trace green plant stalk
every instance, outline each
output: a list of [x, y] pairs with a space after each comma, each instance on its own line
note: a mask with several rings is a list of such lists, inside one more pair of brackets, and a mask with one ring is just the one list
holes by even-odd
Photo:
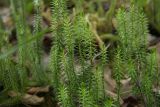
[[116, 103], [118, 107], [120, 107], [120, 94], [121, 84], [120, 80], [121, 80], [123, 75], [122, 68], [123, 70], [122, 64], [123, 66], [122, 59], [121, 53], [122, 55], [121, 51], [122, 53], [122, 51], [120, 47], [118, 47], [116, 52], [115, 61], [114, 67], [115, 65], [114, 69], [115, 75], [115, 79], [117, 83], [117, 103]]
[[[47, 84], [49, 80], [48, 79], [46, 74], [43, 68], [42, 67], [42, 61], [41, 63], [42, 57], [42, 38], [44, 37], [38, 37], [40, 38], [36, 38], [36, 39], [33, 43], [33, 47], [31, 47], [32, 49], [31, 48], [32, 53], [31, 55], [31, 59], [33, 63], [33, 78], [35, 78], [39, 83], [43, 85]], [[41, 1], [37, 0], [34, 0], [33, 4], [34, 3], [35, 16], [34, 19], [34, 25], [33, 25], [34, 27], [33, 36], [37, 35], [41, 30], [42, 19], [41, 12]]]
[[69, 82], [69, 87], [70, 93], [72, 96], [76, 96], [74, 94], [78, 93], [76, 92], [77, 88], [76, 87], [78, 86], [77, 75], [76, 76], [74, 65], [75, 67], [74, 62], [74, 45], [75, 47], [74, 42], [75, 42], [74, 39], [72, 32], [73, 31], [72, 28], [73, 28], [71, 24], [70, 19], [66, 16], [67, 17], [65, 21], [64, 19], [64, 27], [63, 25], [64, 29], [64, 36], [65, 40], [64, 40], [66, 45], [65, 47], [66, 53], [65, 57], [66, 61], [63, 62], [66, 62], [65, 67], [67, 69], [65, 69]]
[[[34, 22], [34, 33], [35, 35], [41, 31], [41, 23], [42, 19], [41, 14], [41, 5], [40, 7], [41, 3], [40, 5], [41, 2], [38, 0], [34, 0], [35, 12], [36, 10], [35, 15], [34, 19], [35, 17]], [[41, 64], [40, 58], [41, 60], [41, 54], [43, 54], [39, 51], [41, 51], [41, 46], [42, 48], [41, 44], [42, 40], [41, 42], [41, 38], [36, 38], [38, 39], [34, 42], [36, 42], [35, 45], [36, 50], [35, 48], [36, 58], [37, 56], [36, 61], [37, 64]]]
[[94, 107], [95, 106], [94, 103], [92, 95], [90, 95], [90, 93], [85, 86], [84, 83], [82, 83], [80, 88], [79, 91], [79, 96], [80, 106], [85, 107]]
[[64, 86], [61, 86], [59, 89], [59, 93], [58, 97], [60, 104], [61, 107], [73, 107], [70, 96], [69, 95], [68, 89]]
[[63, 30], [63, 25], [65, 13], [66, 12], [65, 9], [65, 1], [61, 0], [53, 0], [52, 3], [52, 24], [53, 34], [55, 38], [53, 39], [55, 40], [53, 44], [53, 46], [51, 50], [51, 56], [50, 67], [53, 73], [53, 83], [55, 84], [53, 84], [56, 90], [57, 93], [59, 86], [60, 82], [61, 66], [61, 57], [63, 54], [63, 48], [64, 46], [63, 41], [63, 37], [64, 37], [62, 32]]
[[[152, 91], [149, 90], [152, 88], [150, 79], [151, 75], [149, 76], [147, 71], [148, 68], [145, 67], [145, 63], [147, 62], [147, 55], [146, 51], [147, 47], [146, 43], [147, 39], [146, 39], [148, 32], [147, 24], [147, 20], [145, 17], [145, 16], [138, 7], [134, 6], [134, 4], [131, 5], [129, 12], [126, 12], [122, 10], [119, 11], [117, 18], [119, 23], [118, 28], [119, 35], [121, 39], [121, 42], [123, 42], [119, 45], [122, 46], [122, 59], [123, 57], [124, 61], [128, 61], [129, 58], [131, 62], [129, 63], [133, 62], [133, 66], [129, 66], [132, 68], [128, 68], [130, 75], [132, 78], [132, 80], [136, 82], [136, 86], [139, 91], [137, 91], [141, 94], [145, 106], [152, 106], [152, 104], [147, 101], [152, 101]], [[123, 55], [128, 55], [127, 58]], [[149, 97], [145, 95], [149, 95], [151, 97]], [[147, 85], [146, 82], [146, 81], [148, 81]], [[152, 67], [154, 66], [149, 66]]]
[[[12, 15], [13, 13], [14, 20], [16, 23], [17, 32], [18, 44], [19, 45], [26, 41], [25, 28], [26, 28], [24, 20], [26, 19], [24, 19], [25, 17], [24, 10], [23, 6], [24, 8], [24, 1], [17, 1], [17, 3], [19, 6], [19, 7], [17, 10], [15, 7], [15, 2], [12, 1], [14, 0], [10, 0], [12, 11]], [[23, 48], [19, 47], [18, 50], [19, 59], [18, 63], [17, 67], [18, 65], [18, 73], [20, 81], [20, 89], [22, 92], [26, 89], [24, 89], [27, 84], [27, 80], [25, 66], [24, 68], [26, 55], [27, 53], [25, 48]], [[26, 48], [26, 45], [25, 46]]]

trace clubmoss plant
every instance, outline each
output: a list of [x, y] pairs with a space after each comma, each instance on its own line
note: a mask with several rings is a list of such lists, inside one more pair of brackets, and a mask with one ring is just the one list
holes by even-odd
[[[147, 52], [147, 45], [148, 23], [146, 18], [141, 9], [132, 2], [131, 6], [128, 10], [122, 9], [119, 10], [116, 17], [118, 22], [117, 31], [120, 40], [117, 44], [117, 46], [114, 50], [114, 60], [112, 65], [114, 77], [117, 83], [116, 91], [117, 95], [116, 101], [106, 95], [104, 87], [104, 75], [105, 67], [110, 64], [106, 54], [108, 50], [104, 43], [99, 46], [96, 46], [94, 34], [87, 22], [82, 8], [79, 7], [86, 1], [82, 0], [77, 2], [76, 7], [80, 8], [79, 10], [75, 11], [73, 16], [68, 13], [67, 6], [69, 2], [68, 0], [51, 0], [52, 19], [51, 28], [53, 42], [50, 55], [49, 70], [52, 72], [47, 72], [43, 69], [42, 62], [42, 57], [43, 53], [42, 48], [42, 42], [43, 36], [37, 36], [44, 34], [42, 32], [41, 0], [33, 0], [35, 14], [32, 33], [26, 23], [25, 6], [26, 0], [17, 0], [17, 2], [10, 0], [11, 3], [12, 13], [16, 28], [18, 41], [16, 54], [17, 60], [13, 60], [13, 56], [10, 55], [0, 60], [0, 81], [4, 86], [3, 93], [7, 94], [2, 96], [0, 91], [0, 106], [6, 102], [5, 104], [11, 105], [11, 101], [20, 102], [20, 100], [26, 91], [27, 87], [30, 87], [30, 82], [35, 82], [35, 85], [42, 86], [49, 85], [55, 90], [54, 93], [56, 97], [52, 97], [58, 102], [58, 106], [63, 107], [115, 107], [113, 106], [120, 107], [121, 91], [122, 86], [121, 81], [124, 77], [128, 76], [131, 80], [133, 86], [132, 91], [135, 96], [140, 96], [141, 100], [146, 107], [152, 107], [156, 104], [152, 89], [157, 85], [159, 85], [159, 80], [155, 72], [158, 73], [157, 56], [155, 51]], [[13, 91], [16, 93], [20, 93], [20, 96], [13, 98], [8, 98], [8, 92]], [[116, 0], [113, 0], [111, 8], [108, 14], [112, 16], [116, 5]], [[0, 39], [0, 53], [4, 53], [2, 50], [4, 41]], [[6, 45], [7, 49], [10, 49], [11, 45]], [[5, 102], [3, 99], [10, 99]], [[107, 17], [110, 21], [111, 17]], [[26, 43], [30, 40], [29, 44]]]
[[73, 107], [73, 105], [71, 104], [73, 104], [70, 96], [69, 95], [68, 89], [64, 86], [61, 86], [59, 89], [58, 99], [59, 99], [60, 106], [65, 107]]
[[120, 47], [118, 47], [116, 51], [115, 60], [114, 69], [114, 73], [115, 75], [114, 76], [117, 83], [117, 104], [115, 104], [119, 107], [120, 105], [120, 93], [121, 95], [120, 91], [121, 87], [121, 82], [120, 82], [123, 76], [123, 62], [122, 55], [122, 51]]
[[[47, 76], [44, 70], [42, 63], [42, 57], [43, 53], [42, 48], [42, 43], [43, 35], [42, 37], [36, 38], [36, 40], [32, 43], [30, 47], [31, 49], [31, 56], [30, 54], [32, 64], [33, 74], [32, 74], [34, 79], [38, 81], [36, 82], [39, 82], [39, 84], [44, 85], [45, 85], [50, 81], [47, 78]], [[42, 23], [42, 14], [41, 16], [42, 11], [41, 7], [42, 1], [40, 0], [34, 0], [33, 5], [34, 3], [34, 7], [35, 13], [34, 20], [33, 29], [34, 27], [33, 31], [33, 35], [32, 36], [38, 35], [39, 33], [42, 29], [41, 27]]]
[[[24, 1], [19, 1], [15, 3], [13, 0], [9, 1], [11, 2], [11, 7], [13, 11], [12, 11], [16, 27], [17, 31], [18, 45], [19, 45], [23, 44], [26, 40], [26, 30], [25, 32], [26, 25], [24, 17], [25, 18], [24, 10], [25, 12], [24, 7]], [[20, 87], [18, 88], [21, 89], [24, 91], [27, 84], [27, 76], [25, 66], [24, 68], [25, 62], [27, 57], [26, 56], [27, 53], [25, 48], [24, 47], [20, 47], [18, 50], [18, 64], [16, 65], [17, 67], [19, 82]], [[17, 7], [19, 8], [16, 8]]]
[[[148, 30], [147, 26], [148, 26], [146, 17], [141, 11], [138, 7], [132, 4], [132, 5], [130, 8], [129, 12], [127, 12], [124, 10], [119, 10], [117, 17], [117, 20], [119, 24], [118, 27], [118, 32], [120, 37], [121, 43], [118, 47], [121, 52], [121, 58], [123, 62], [127, 63], [127, 69], [119, 64], [119, 60], [115, 60], [116, 64], [121, 67], [117, 69], [119, 70], [118, 71], [122, 69], [123, 67], [123, 71], [127, 70], [132, 80], [135, 84], [135, 86], [133, 89], [137, 95], [138, 93], [141, 95], [144, 105], [147, 107], [153, 106], [153, 94], [152, 89], [153, 85], [153, 81], [152, 81], [154, 74], [150, 72], [156, 71], [155, 70], [156, 66], [155, 63], [157, 62], [153, 59], [156, 59], [146, 51], [147, 49], [147, 38]], [[149, 62], [147, 61], [148, 59], [148, 54], [150, 58], [152, 56], [151, 60], [149, 57]], [[117, 72], [119, 75], [122, 74], [116, 71], [114, 71]], [[116, 76], [115, 78], [119, 77], [120, 76]], [[117, 52], [116, 57], [118, 54]]]
[[85, 83], [82, 83], [80, 88], [79, 91], [79, 98], [80, 106], [83, 107], [96, 107], [94, 103], [93, 97], [89, 91], [87, 89], [84, 84]]
[[[57, 94], [61, 93], [60, 88], [60, 84], [63, 84], [66, 88], [66, 84], [67, 86], [69, 96], [75, 105], [78, 103], [82, 106], [85, 107], [89, 107], [94, 105], [94, 104], [98, 106], [100, 104], [99, 101], [104, 99], [105, 98], [103, 84], [104, 86], [103, 78], [103, 74], [104, 66], [106, 63], [107, 58], [106, 57], [106, 50], [105, 46], [101, 47], [102, 48], [101, 53], [101, 64], [96, 71], [92, 69], [94, 68], [93, 64], [94, 65], [93, 59], [96, 53], [96, 51], [93, 34], [92, 34], [91, 30], [87, 24], [83, 13], [82, 10], [77, 12], [75, 17], [72, 21], [69, 16], [68, 18], [68, 12], [64, 10], [66, 10], [66, 5], [67, 1], [63, 0], [54, 1], [52, 3], [52, 8], [53, 14], [52, 18], [53, 23], [52, 24], [54, 40], [53, 46], [51, 51], [51, 55], [50, 68], [52, 70], [53, 74], [53, 85], [56, 89], [57, 90]], [[80, 63], [80, 69], [76, 72], [74, 60], [77, 58], [75, 57], [76, 53], [74, 52], [77, 52], [78, 57], [78, 61], [76, 61]], [[66, 81], [63, 81], [60, 76], [64, 75], [62, 74], [65, 74]], [[96, 95], [97, 96], [92, 96], [92, 95]], [[75, 49], [77, 50], [79, 51], [75, 51]], [[63, 14], [58, 14], [61, 13]]]

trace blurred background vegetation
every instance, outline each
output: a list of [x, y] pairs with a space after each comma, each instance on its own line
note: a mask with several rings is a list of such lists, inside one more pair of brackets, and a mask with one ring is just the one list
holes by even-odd
[[[83, 10], [85, 14], [85, 17], [90, 27], [95, 35], [95, 39], [98, 45], [99, 44], [103, 44], [103, 43], [107, 44], [111, 44], [119, 40], [117, 36], [116, 28], [117, 24], [115, 17], [117, 11], [121, 6], [121, 8], [125, 8], [127, 10], [129, 8], [130, 4], [129, 0], [68, 0], [68, 11], [70, 12], [70, 16], [73, 20], [74, 19], [75, 13], [79, 11], [79, 10]], [[130, 0], [136, 2], [137, 6], [141, 7], [147, 16], [149, 24], [149, 36], [154, 39], [153, 40], [151, 39], [150, 45], [153, 45], [157, 43], [160, 39], [160, 6], [160, 0]], [[10, 0], [0, 0], [0, 29], [1, 27], [0, 33], [5, 33], [7, 36], [2, 37], [7, 41], [3, 41], [9, 43], [12, 45], [16, 45], [17, 43], [16, 31], [14, 19], [12, 15], [12, 10], [10, 4]], [[51, 25], [51, 13], [50, 4], [51, 0], [41, 0], [41, 6], [42, 4], [41, 13], [43, 20], [43, 28], [49, 29]], [[24, 5], [25, 12], [26, 12], [24, 16], [31, 31], [33, 30], [34, 10], [33, 0], [22, 0]], [[50, 50], [52, 41], [51, 36], [51, 34], [47, 33], [46, 33], [43, 39], [43, 43], [44, 51], [48, 54]], [[18, 2], [14, 2], [17, 6], [17, 12], [19, 8], [19, 6]], [[112, 45], [111, 47], [108, 48], [112, 48]]]
[[[96, 29], [98, 34], [104, 38], [109, 36], [110, 37], [112, 35], [106, 35], [109, 33], [115, 33], [115, 26], [116, 26], [114, 22], [115, 21], [114, 18], [116, 12], [119, 7], [123, 7], [127, 9], [129, 5], [129, 4], [128, 0], [80, 0], [81, 2], [82, 3], [77, 3], [80, 1], [74, 0], [69, 0], [68, 5], [68, 9], [73, 12], [75, 8], [79, 8], [83, 9], [92, 25], [94, 29]], [[160, 1], [158, 0], [133, 0], [136, 1], [138, 6], [142, 7], [146, 14], [149, 20], [150, 30], [151, 28], [151, 33], [153, 33], [157, 37], [160, 32], [160, 7], [159, 9]], [[32, 14], [33, 12], [33, 0], [23, 0], [25, 5], [25, 9], [26, 9], [28, 13], [26, 14]], [[10, 5], [9, 0], [0, 0], [0, 8], [9, 7]], [[44, 11], [48, 11], [47, 10], [50, 6], [50, 0], [42, 0], [42, 3], [44, 7]], [[46, 16], [48, 20], [49, 18], [49, 14], [48, 17]]]

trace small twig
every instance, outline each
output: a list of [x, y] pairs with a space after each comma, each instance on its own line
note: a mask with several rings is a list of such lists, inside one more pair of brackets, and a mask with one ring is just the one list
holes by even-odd
[[91, 23], [89, 20], [89, 15], [90, 14], [86, 15], [86, 20], [88, 23], [95, 37], [96, 41], [97, 41], [100, 48], [101, 50], [102, 48], [102, 47], [104, 44], [103, 40], [100, 38], [98, 34], [96, 29], [97, 27], [96, 28], [96, 23], [92, 24]]
[[[92, 60], [93, 61], [99, 56], [103, 53], [101, 52], [100, 52], [94, 56]], [[110, 42], [105, 48], [106, 51], [111, 45]]]

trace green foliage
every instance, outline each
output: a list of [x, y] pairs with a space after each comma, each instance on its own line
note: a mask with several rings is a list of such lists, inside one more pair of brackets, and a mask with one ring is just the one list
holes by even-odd
[[[120, 38], [121, 43], [124, 50], [122, 51], [127, 52], [124, 54], [127, 54], [129, 56], [133, 54], [136, 54], [132, 52], [136, 51], [135, 52], [139, 51], [141, 47], [146, 48], [146, 40], [148, 31], [147, 26], [147, 21], [144, 15], [142, 15], [144, 14], [139, 12], [141, 12], [137, 7], [133, 6], [132, 6], [129, 13], [127, 13], [123, 10], [119, 10], [117, 17], [118, 22], [119, 24], [118, 31]], [[145, 36], [140, 36], [143, 35]]]
[[159, 9], [160, 1], [158, 0], [149, 0], [148, 3], [148, 7], [146, 7], [146, 11], [147, 15], [149, 18], [150, 22], [154, 29], [155, 28], [159, 33], [160, 31], [160, 23], [159, 25], [160, 19], [160, 7]]
[[145, 7], [147, 4], [147, 2], [151, 1], [149, 0], [135, 0], [137, 6], [138, 5], [140, 7]]
[[94, 99], [98, 101], [97, 102], [103, 99], [104, 97], [104, 87], [103, 74], [103, 70], [99, 67], [95, 69], [97, 70], [94, 71], [93, 80], [93, 95], [96, 97], [93, 97], [97, 99]]
[[[51, 50], [51, 54], [50, 67], [53, 73], [53, 78], [54, 76], [53, 80], [54, 86], [56, 89], [56, 91], [59, 86], [60, 82], [61, 67], [63, 63], [62, 61], [62, 57], [63, 53], [64, 43], [63, 44], [64, 37], [63, 33], [60, 32], [63, 32], [64, 26], [63, 28], [64, 17], [66, 16], [65, 13], [65, 9], [64, 0], [53, 0], [52, 3], [52, 10], [53, 14], [52, 21], [52, 27], [54, 38], [55, 39], [54, 44]], [[67, 30], [67, 27], [66, 28]]]
[[82, 82], [80, 89], [79, 90], [79, 97], [80, 107], [94, 107], [95, 106], [94, 103], [93, 97], [84, 85]]
[[[53, 46], [51, 52], [50, 69], [52, 70], [53, 76], [53, 85], [57, 91], [57, 96], [65, 97], [70, 96], [72, 102], [73, 100], [73, 106], [78, 103], [80, 103], [80, 106], [85, 107], [89, 107], [94, 105], [94, 104], [98, 106], [99, 105], [99, 101], [104, 99], [103, 76], [104, 65], [106, 64], [106, 50], [105, 46], [102, 47], [101, 54], [102, 65], [95, 70], [93, 70], [93, 59], [96, 52], [93, 35], [84, 17], [82, 10], [77, 13], [74, 20], [70, 20], [70, 17], [68, 17], [68, 13], [65, 8], [65, 1], [61, 0], [57, 1], [53, 1], [52, 4], [52, 10], [53, 14], [52, 19], [52, 26], [54, 38]], [[75, 62], [76, 56], [75, 49], [77, 50], [78, 56], [78, 60], [76, 60], [76, 61], [80, 63], [80, 69], [76, 70], [75, 67]], [[64, 84], [63, 85], [67, 84], [67, 89], [63, 88], [60, 92], [59, 94], [58, 90], [61, 88], [60, 84]], [[61, 100], [62, 105], [66, 105], [68, 103]], [[63, 95], [62, 96], [61, 91], [68, 94]], [[97, 96], [92, 96], [92, 95], [96, 95]], [[58, 13], [63, 13], [61, 14]], [[69, 90], [67, 91], [64, 90]]]
[[[42, 53], [43, 55], [42, 48], [42, 41], [43, 37], [38, 37], [40, 38], [36, 38], [35, 42], [34, 40], [33, 43], [30, 44], [30, 59], [32, 63], [33, 77], [38, 83], [39, 81], [39, 84], [44, 85], [48, 83], [50, 81], [47, 79], [47, 75], [46, 75], [44, 70], [43, 67], [41, 60], [42, 60]], [[33, 36], [38, 35], [41, 30], [42, 30], [41, 26], [42, 24], [42, 18], [41, 13], [42, 13], [41, 9], [42, 11], [41, 7], [42, 1], [38, 0], [34, 0], [34, 3], [33, 1], [35, 13], [33, 28], [34, 26], [33, 35]]]
[[74, 34], [76, 38], [77, 43], [79, 51], [80, 58], [81, 62], [81, 64], [86, 62], [83, 61], [86, 59], [87, 59], [87, 60], [92, 58], [93, 56], [93, 54], [95, 50], [94, 51], [93, 39], [93, 35], [88, 25], [87, 26], [87, 22], [85, 20], [84, 15], [81, 11], [79, 14], [75, 16], [76, 18], [75, 17], [74, 28], [74, 32], [75, 32]]
[[13, 90], [17, 91], [19, 90], [17, 89], [21, 87], [18, 87], [18, 82], [16, 81], [18, 81], [17, 78], [16, 70], [14, 65], [12, 61], [11, 63], [11, 59], [10, 61], [7, 57], [7, 59], [1, 60], [1, 64], [4, 64], [2, 68], [1, 66], [2, 75], [2, 79], [5, 86], [5, 89], [8, 90]]
[[113, 101], [109, 99], [105, 102], [104, 107], [114, 107], [113, 102]]
[[[69, 15], [67, 8], [68, 0], [51, 0], [52, 19], [51, 28], [53, 39], [53, 44], [50, 55], [49, 70], [52, 72], [46, 72], [43, 67], [42, 62], [42, 57], [43, 53], [42, 48], [42, 40], [45, 31], [41, 33], [42, 27], [41, 4], [41, 0], [33, 0], [35, 14], [33, 26], [34, 26], [33, 33], [32, 33], [26, 23], [25, 15], [26, 7], [23, 5], [28, 1], [24, 0], [17, 0], [17, 2], [10, 0], [11, 4], [13, 18], [16, 26], [17, 31], [18, 45], [16, 46], [17, 52], [18, 60], [16, 61], [12, 60], [12, 52], [8, 54], [4, 57], [0, 58], [0, 81], [2, 81], [4, 88], [3, 93], [8, 93], [10, 90], [24, 94], [30, 82], [29, 78], [37, 84], [35, 85], [51, 85], [55, 90], [55, 99], [58, 103], [60, 107], [114, 107], [116, 102], [116, 106], [120, 107], [121, 87], [121, 81], [126, 75], [130, 77], [133, 85], [133, 91], [135, 95], [140, 95], [146, 107], [152, 107], [156, 103], [152, 88], [154, 84], [159, 84], [159, 79], [155, 72], [159, 75], [158, 70], [156, 51], [149, 53], [146, 51], [147, 45], [148, 23], [146, 17], [138, 6], [133, 4], [137, 2], [130, 3], [132, 4], [128, 11], [121, 9], [118, 11], [117, 18], [118, 25], [117, 30], [120, 41], [117, 45], [117, 47], [114, 51], [113, 71], [114, 77], [117, 83], [117, 99], [115, 101], [106, 96], [104, 86], [104, 73], [105, 67], [109, 62], [107, 55], [107, 48], [104, 44], [100, 46], [100, 49], [97, 49], [92, 31], [85, 18], [82, 7], [74, 13], [74, 18]], [[108, 20], [111, 21], [116, 5], [116, 0], [113, 0], [111, 7], [107, 15]], [[8, 105], [11, 101], [18, 102], [20, 98], [15, 98], [11, 99], [4, 96], [0, 96], [0, 103], [2, 98], [8, 99]], [[0, 54], [5, 54], [2, 49], [4, 41], [0, 39]], [[79, 7], [86, 1], [80, 0], [76, 6]], [[98, 60], [99, 63], [95, 63], [95, 55]], [[10, 45], [6, 45], [7, 49], [10, 49]], [[77, 64], [79, 64], [79, 68], [76, 70]], [[139, 4], [144, 3], [139, 0]], [[51, 73], [51, 76], [46, 73]], [[27, 74], [29, 72], [31, 76]], [[2, 102], [2, 104], [6, 102]]]
[[[118, 52], [120, 49], [121, 54], [117, 53], [116, 54], [116, 55], [118, 59], [115, 60], [116, 64], [114, 65], [118, 64], [120, 66], [117, 66], [118, 69], [116, 70], [114, 70], [119, 74], [114, 77], [116, 78], [122, 76], [120, 72], [117, 72], [118, 71], [122, 69], [124, 71], [128, 71], [130, 78], [131, 76], [132, 81], [135, 85], [135, 87], [133, 89], [133, 91], [137, 91], [134, 93], [138, 94], [139, 93], [143, 99], [144, 105], [147, 107], [154, 106], [153, 99], [154, 101], [152, 89], [153, 85], [153, 80], [155, 77], [153, 72], [156, 72], [157, 70], [156, 64], [157, 62], [155, 56], [156, 56], [155, 53], [150, 55], [146, 52], [147, 46], [147, 38], [148, 30], [147, 26], [148, 26], [146, 17], [141, 11], [139, 8], [133, 5], [130, 8], [129, 12], [127, 12], [123, 10], [119, 10], [118, 13], [117, 17], [118, 25], [118, 32], [120, 37], [121, 43], [118, 47]], [[127, 69], [125, 69], [125, 66], [121, 66], [123, 65], [119, 62], [123, 62], [127, 63], [126, 65]], [[121, 55], [121, 58], [118, 56]], [[127, 58], [126, 56], [127, 54]]]
[[[24, 1], [13, 2], [13, 0], [11, 0], [11, 6], [13, 10], [13, 15], [15, 22], [17, 31], [18, 45], [23, 44], [26, 40], [26, 33], [25, 28], [26, 30], [26, 24], [24, 20], [25, 17], [24, 10], [25, 12], [24, 7]], [[25, 89], [23, 89], [27, 84], [26, 71], [25, 67], [24, 67], [27, 56], [26, 55], [27, 53], [25, 48], [23, 47], [19, 47], [18, 50], [18, 56], [19, 56], [18, 58], [19, 62], [17, 66], [18, 66], [17, 68], [19, 76], [20, 82], [20, 84], [23, 91]], [[15, 7], [17, 6], [18, 8]]]
[[123, 65], [122, 52], [120, 47], [118, 47], [116, 51], [115, 59], [114, 62], [115, 62], [114, 67], [114, 73], [115, 75], [114, 76], [117, 83], [117, 106], [119, 107], [120, 105], [120, 92], [121, 84], [120, 80], [122, 79], [123, 75], [123, 69], [124, 71]]
[[61, 107], [72, 107], [71, 99], [69, 95], [68, 89], [63, 86], [62, 85], [59, 89], [59, 93], [58, 96], [59, 102]]
[[[1, 71], [0, 82], [1, 80], [4, 86], [4, 90], [3, 91], [7, 93], [11, 91], [16, 92], [14, 93], [19, 93], [21, 94], [16, 97], [12, 98], [5, 97], [4, 99], [8, 101], [0, 101], [0, 102], [2, 105], [3, 106], [8, 104], [9, 105], [13, 105], [20, 102], [21, 96], [22, 95], [26, 92], [26, 89], [29, 84], [29, 78], [27, 72], [28, 68], [27, 62], [30, 61], [33, 68], [34, 68], [38, 71], [40, 70], [36, 65], [40, 64], [39, 63], [33, 64], [37, 61], [30, 59], [37, 57], [37, 60], [41, 60], [42, 59], [38, 57], [40, 55], [38, 52], [36, 56], [33, 51], [34, 50], [33, 47], [32, 42], [33, 40], [37, 40], [38, 37], [41, 37], [42, 34], [39, 33], [43, 33], [39, 30], [35, 31], [34, 35], [36, 36], [34, 37], [32, 37], [28, 27], [25, 20], [26, 15], [25, 14], [26, 10], [24, 4], [27, 2], [24, 0], [18, 1], [16, 2], [12, 0], [10, 0], [12, 12], [12, 14], [16, 28], [18, 43], [14, 48], [11, 48], [11, 47], [7, 41], [7, 46], [0, 46], [1, 54], [6, 54], [2, 56], [0, 61], [1, 65]], [[12, 53], [16, 51], [17, 49], [17, 60], [13, 59]], [[43, 77], [41, 76], [42, 79], [45, 76], [41, 73], [40, 73], [35, 76], [37, 76], [36, 78], [40, 75], [43, 75]], [[30, 69], [31, 71], [31, 74], [35, 74], [32, 71], [34, 71], [34, 69]], [[4, 44], [4, 40], [2, 38], [1, 43], [2, 44]], [[10, 52], [6, 53], [4, 52], [7, 50], [11, 50]], [[31, 44], [27, 45], [28, 41]], [[4, 51], [3, 48], [6, 48]], [[37, 28], [35, 27], [35, 29], [39, 29]], [[34, 19], [37, 20], [38, 18]], [[35, 25], [37, 25], [36, 22]], [[36, 50], [35, 54], [37, 52]]]

